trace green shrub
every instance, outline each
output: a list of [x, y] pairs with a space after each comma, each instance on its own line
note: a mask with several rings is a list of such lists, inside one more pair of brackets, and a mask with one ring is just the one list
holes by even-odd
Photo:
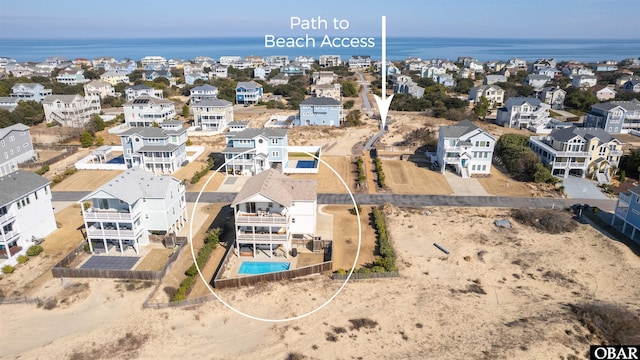
[[83, 246], [83, 250], [86, 252], [90, 252], [90, 247], [88, 243], [85, 243]]
[[362, 208], [358, 203], [357, 207], [358, 208], [354, 207], [350, 209], [349, 208], [349, 212], [353, 215], [356, 215], [362, 213]]
[[29, 256], [25, 255], [19, 255], [17, 259], [18, 263], [22, 264], [26, 263], [29, 259]]
[[382, 167], [382, 163], [380, 159], [381, 158], [376, 157], [374, 160], [376, 171], [378, 175], [378, 185], [382, 188], [384, 188], [386, 184], [385, 181], [385, 176]]
[[336, 272], [336, 274], [343, 276], [347, 274], [347, 271], [344, 269], [338, 269]]
[[38, 175], [42, 175], [49, 171], [50, 170], [50, 166], [46, 164], [42, 165], [36, 172]]
[[625, 170], [621, 170], [619, 176], [619, 181], [621, 182], [625, 182], [626, 180], [626, 172]]
[[26, 254], [29, 256], [36, 256], [40, 254], [43, 250], [43, 249], [41, 245], [33, 245], [27, 250]]
[[13, 273], [15, 269], [13, 266], [10, 265], [6, 265], [2, 267], [2, 273], [7, 274]]

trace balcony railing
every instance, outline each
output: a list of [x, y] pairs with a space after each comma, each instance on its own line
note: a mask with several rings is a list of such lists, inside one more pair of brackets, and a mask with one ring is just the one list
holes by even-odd
[[19, 232], [16, 230], [11, 230], [13, 231], [4, 232], [6, 233], [0, 235], [0, 242], [6, 243], [11, 242], [15, 240], [20, 237], [20, 232]]
[[259, 233], [236, 233], [236, 241], [255, 241], [257, 242], [261, 241], [278, 242], [286, 242], [288, 239], [288, 235], [284, 235], [272, 233], [263, 234]]
[[2, 226], [13, 221], [15, 218], [15, 216], [14, 211], [9, 211], [8, 213], [1, 216], [0, 217], [0, 226]]
[[621, 156], [623, 155], [623, 151], [619, 150], [610, 150], [610, 156]]
[[113, 209], [97, 209], [92, 207], [84, 212], [84, 216], [86, 220], [127, 220], [131, 221], [140, 211], [138, 208], [134, 208], [132, 213], [124, 210], [120, 211]]
[[624, 219], [626, 219], [628, 211], [628, 207], [617, 207], [615, 211], [615, 214], [620, 217]]
[[631, 201], [632, 196], [631, 195], [630, 193], [619, 193], [618, 196], [618, 198], [620, 202], [628, 205]]
[[583, 158], [587, 159], [592, 155], [588, 152], [583, 152], [563, 151], [556, 151], [555, 153], [556, 157], [570, 157]]
[[286, 216], [272, 214], [268, 215], [263, 215], [244, 213], [240, 215], [237, 215], [235, 219], [236, 225], [246, 225], [261, 224], [265, 224], [288, 225], [288, 217]]
[[585, 162], [579, 163], [581, 162], [554, 162], [553, 165], [554, 168], [559, 168], [580, 169], [587, 169], [587, 163]]
[[133, 230], [121, 229], [120, 230], [116, 229], [99, 229], [101, 228], [91, 226], [87, 230], [87, 235], [90, 237], [96, 237], [119, 238], [134, 238], [135, 234]]

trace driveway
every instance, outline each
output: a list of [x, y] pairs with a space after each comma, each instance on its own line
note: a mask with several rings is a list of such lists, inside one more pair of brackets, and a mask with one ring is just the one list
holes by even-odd
[[570, 198], [579, 199], [609, 199], [606, 195], [602, 193], [595, 182], [590, 180], [576, 177], [572, 176], [563, 179], [563, 185], [565, 188], [565, 192]]
[[447, 181], [452, 189], [454, 196], [494, 196], [486, 192], [486, 191], [478, 181], [477, 179], [473, 178], [463, 178], [449, 171], [445, 171], [444, 176]]

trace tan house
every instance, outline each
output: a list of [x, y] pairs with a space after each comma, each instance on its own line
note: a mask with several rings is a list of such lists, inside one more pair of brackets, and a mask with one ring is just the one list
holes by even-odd
[[616, 91], [604, 85], [595, 85], [591, 90], [599, 101], [606, 101], [613, 100], [616, 96]]

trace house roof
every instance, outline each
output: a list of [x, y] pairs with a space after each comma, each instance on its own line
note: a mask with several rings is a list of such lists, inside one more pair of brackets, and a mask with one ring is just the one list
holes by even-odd
[[230, 106], [233, 104], [232, 103], [226, 100], [222, 99], [207, 99], [193, 105], [191, 106], [194, 107], [225, 107]]
[[173, 104], [173, 101], [165, 99], [163, 99], [151, 96], [144, 95], [139, 97], [138, 97], [127, 102], [125, 105], [140, 104], [158, 104], [156, 105], [165, 104]]
[[306, 99], [299, 104], [302, 105], [312, 105], [339, 106], [341, 102], [333, 98], [325, 97], [311, 97], [307, 99]]
[[218, 89], [218, 88], [209, 84], [204, 84], [200, 86], [197, 86], [191, 89], [191, 92], [196, 91], [205, 91], [203, 92], [210, 91], [217, 91]]
[[78, 98], [82, 99], [81, 95], [76, 94], [72, 95], [62, 95], [57, 94], [53, 95], [49, 95], [44, 98], [42, 102], [45, 103], [52, 103], [56, 101], [57, 100], [59, 100], [64, 103], [70, 103], [78, 99]]
[[233, 121], [228, 123], [229, 126], [249, 126], [247, 125], [251, 122], [249, 121]]
[[264, 136], [268, 138], [275, 137], [284, 137], [288, 134], [288, 129], [270, 128], [262, 128], [264, 129], [256, 128], [247, 128], [242, 131], [233, 133], [229, 133], [225, 136], [235, 139], [253, 139], [260, 135]]
[[20, 87], [35, 89], [38, 87], [42, 87], [44, 86], [38, 83], [16, 83], [12, 88], [12, 89]]
[[589, 140], [593, 138], [598, 138], [600, 141], [600, 143], [606, 143], [611, 141], [615, 139], [612, 135], [600, 128], [579, 128], [574, 126], [562, 129], [555, 129], [548, 135], [555, 140], [563, 142], [568, 141], [576, 137], [576, 136], [580, 136], [585, 139]]
[[126, 90], [147, 90], [154, 89], [151, 87], [143, 84], [139, 84], [137, 85], [129, 86], [124, 89]]
[[175, 144], [167, 144], [165, 145], [147, 145], [142, 147], [137, 151], [140, 152], [160, 152], [167, 151], [171, 152], [178, 148], [179, 146]]
[[21, 169], [15, 171], [4, 176], [0, 177], [0, 207], [11, 203], [20, 198], [33, 192], [33, 191], [48, 185], [51, 181], [43, 177], [32, 172], [25, 171]]
[[500, 87], [492, 84], [493, 85], [480, 85], [475, 87], [470, 90], [470, 92], [474, 91], [476, 92], [481, 91], [485, 91], [492, 88], [496, 90], [504, 90]]
[[132, 128], [122, 132], [118, 135], [123, 136], [141, 135], [142, 137], [149, 138], [168, 137], [166, 130], [156, 127], [140, 127], [136, 128]]
[[251, 89], [260, 88], [262, 87], [262, 85], [254, 81], [251, 81], [247, 82], [238, 82], [236, 88], [236, 89], [239, 88]]
[[478, 129], [480, 129], [467, 119], [459, 122], [454, 125], [446, 126], [440, 126], [440, 134], [445, 137], [450, 138], [458, 138], [465, 134], [469, 133]]
[[11, 132], [14, 131], [25, 131], [29, 130], [29, 127], [21, 123], [18, 123], [4, 128], [0, 128], [0, 139], [2, 139]]
[[148, 173], [144, 170], [139, 168], [132, 168], [121, 174], [88, 195], [78, 202], [82, 202], [92, 198], [100, 192], [104, 192], [116, 198], [131, 204], [140, 199], [161, 198], [165, 198], [170, 185], [172, 181], [179, 182], [177, 179], [169, 175], [157, 175]]
[[247, 180], [245, 184], [232, 202], [231, 207], [243, 202], [256, 195], [261, 195], [287, 207], [291, 206], [293, 201], [301, 200], [312, 201], [317, 199], [317, 181], [313, 180], [298, 180], [292, 179], [274, 169], [268, 169]]
[[532, 97], [513, 97], [508, 99], [505, 103], [505, 107], [508, 108], [515, 106], [520, 106], [526, 103], [527, 103], [533, 106], [539, 106], [543, 103], [539, 99]]
[[93, 80], [91, 81], [84, 86], [102, 87], [111, 87], [113, 86], [109, 83], [104, 81], [98, 80]]
[[640, 110], [640, 101], [636, 99], [633, 99], [629, 101], [611, 101], [603, 103], [599, 103], [592, 105], [592, 109], [598, 109], [608, 111], [615, 108], [619, 106], [623, 108], [628, 111], [636, 111]]

